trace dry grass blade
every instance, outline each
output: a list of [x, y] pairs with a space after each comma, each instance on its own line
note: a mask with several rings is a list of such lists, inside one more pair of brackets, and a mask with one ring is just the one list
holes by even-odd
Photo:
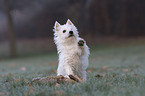
[[76, 75], [75, 76], [73, 75], [69, 75], [70, 79], [71, 79], [77, 82], [82, 82], [82, 79], [80, 78]]
[[61, 96], [65, 94], [66, 93], [62, 90], [56, 90], [56, 91], [52, 93], [52, 95], [59, 96]]
[[32, 81], [33, 82], [38, 81], [42, 78], [40, 77], [35, 77], [37, 78], [33, 78]]
[[95, 75], [95, 77], [100, 78], [104, 76], [102, 75], [99, 74]]
[[63, 84], [66, 83], [68, 78], [63, 77], [65, 76], [59, 75], [61, 76], [57, 76], [57, 82], [58, 84], [63, 83]]
[[70, 78], [67, 78], [61, 75], [60, 76], [52, 77], [49, 76], [45, 77], [41, 77], [43, 78], [39, 77], [32, 79], [32, 82], [47, 83], [51, 83], [56, 84], [56, 88], [57, 86], [58, 88], [59, 84], [73, 83], [78, 83], [82, 82], [82, 79], [80, 78], [76, 75], [75, 76], [73, 75], [69, 75]]

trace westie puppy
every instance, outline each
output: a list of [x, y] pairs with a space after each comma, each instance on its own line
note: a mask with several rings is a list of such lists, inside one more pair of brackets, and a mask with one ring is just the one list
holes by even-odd
[[72, 22], [68, 19], [66, 24], [62, 25], [60, 25], [57, 21], [55, 22], [54, 31], [54, 40], [57, 47], [57, 49], [59, 56], [59, 62], [57, 72], [57, 76], [62, 75], [69, 78], [68, 74], [69, 75], [76, 75], [84, 79], [82, 80], [86, 80], [86, 70], [88, 66], [88, 59], [89, 53], [90, 55], [89, 49], [84, 40], [85, 39], [80, 38], [78, 34], [78, 30], [77, 29]]

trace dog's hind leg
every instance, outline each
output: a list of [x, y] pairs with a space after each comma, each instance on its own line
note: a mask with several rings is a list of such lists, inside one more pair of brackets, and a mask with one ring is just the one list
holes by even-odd
[[62, 75], [64, 76], [65, 74], [63, 73], [65, 73], [63, 68], [60, 66], [58, 66], [57, 72], [57, 76]]
[[64, 66], [64, 67], [66, 74], [66, 76], [70, 75], [74, 75], [73, 71], [71, 66], [67, 65]]

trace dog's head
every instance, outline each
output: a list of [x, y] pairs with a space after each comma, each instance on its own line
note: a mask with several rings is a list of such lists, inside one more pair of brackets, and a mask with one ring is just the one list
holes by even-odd
[[72, 22], [68, 19], [66, 23], [67, 24], [61, 25], [56, 21], [54, 27], [54, 31], [55, 33], [54, 32], [55, 37], [61, 38], [61, 40], [64, 39], [73, 39], [78, 37], [78, 33], [77, 29]]

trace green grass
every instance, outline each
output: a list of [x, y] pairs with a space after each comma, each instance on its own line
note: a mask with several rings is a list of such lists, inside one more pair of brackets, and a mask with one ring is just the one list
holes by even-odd
[[[105, 48], [95, 47], [91, 48], [91, 54], [89, 60], [90, 60], [90, 64], [88, 68], [89, 73], [87, 73], [87, 81], [80, 84], [70, 84], [60, 85], [60, 87], [56, 87], [55, 85], [51, 84], [47, 84], [33, 83], [30, 87], [27, 82], [31, 82], [32, 78], [39, 77], [52, 76], [56, 76], [56, 74], [51, 71], [56, 70], [57, 66], [57, 57], [56, 53], [53, 53], [39, 56], [31, 57], [23, 57], [15, 59], [8, 59], [0, 61], [0, 96], [8, 96], [43, 96], [58, 96], [62, 95], [69, 96], [144, 96], [145, 94], [145, 45], [143, 44], [133, 44], [131, 45], [120, 45], [122, 46], [117, 45], [117, 47], [109, 47], [105, 46]], [[98, 74], [103, 75], [103, 77], [94, 77]]]

